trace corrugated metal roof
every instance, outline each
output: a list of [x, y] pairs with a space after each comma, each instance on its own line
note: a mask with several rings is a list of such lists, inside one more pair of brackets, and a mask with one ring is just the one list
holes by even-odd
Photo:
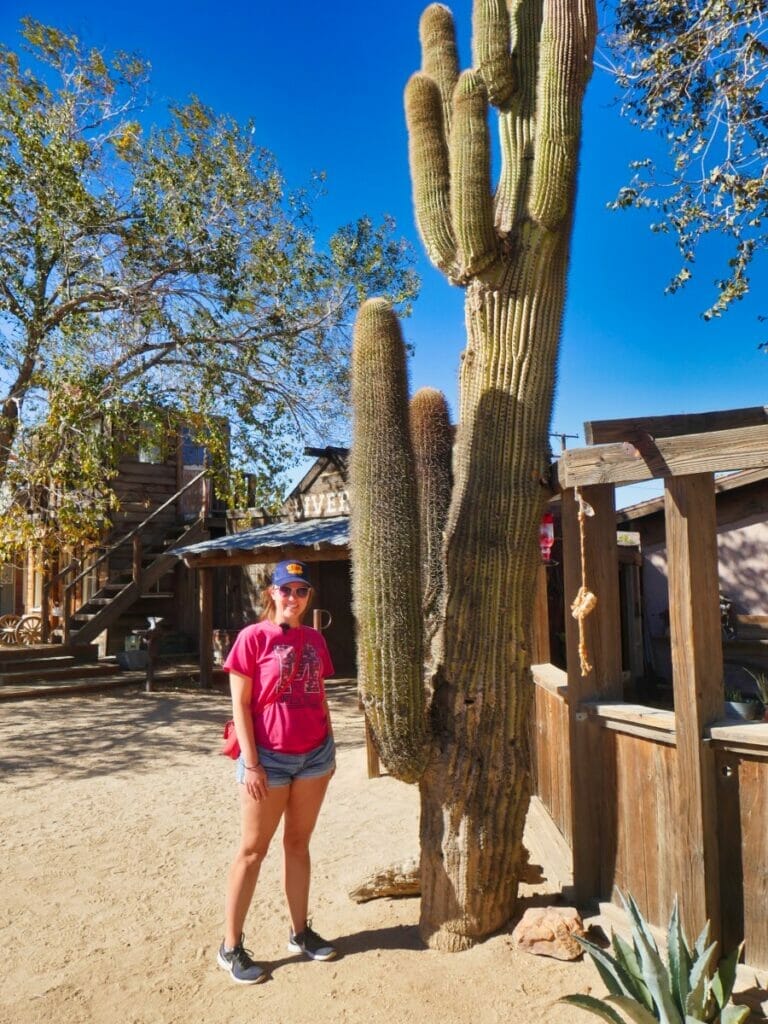
[[317, 545], [340, 547], [349, 545], [349, 517], [344, 516], [330, 518], [271, 524], [184, 547], [173, 549], [172, 553], [180, 557], [208, 555], [218, 552], [239, 551], [257, 552], [263, 549], [278, 548], [286, 546], [313, 547]]

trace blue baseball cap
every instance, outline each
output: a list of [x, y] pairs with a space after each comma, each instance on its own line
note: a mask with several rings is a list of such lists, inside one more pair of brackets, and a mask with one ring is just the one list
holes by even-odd
[[272, 575], [272, 585], [279, 586], [295, 582], [305, 584], [311, 587], [312, 585], [307, 575], [306, 565], [300, 561], [294, 560], [286, 560], [278, 563], [275, 568]]

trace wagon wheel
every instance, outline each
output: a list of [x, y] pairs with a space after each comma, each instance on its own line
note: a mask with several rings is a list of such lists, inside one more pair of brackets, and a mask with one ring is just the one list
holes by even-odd
[[42, 618], [37, 615], [26, 615], [21, 618], [16, 627], [15, 632], [15, 639], [18, 644], [29, 645], [40, 643], [42, 638]]
[[15, 643], [15, 629], [20, 620], [20, 616], [13, 614], [7, 614], [0, 617], [0, 645], [11, 645]]

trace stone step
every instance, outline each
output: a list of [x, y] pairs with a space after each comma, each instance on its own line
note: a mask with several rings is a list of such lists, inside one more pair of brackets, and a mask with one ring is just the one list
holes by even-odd
[[143, 681], [135, 672], [125, 676], [113, 675], [88, 679], [80, 679], [47, 683], [42, 682], [35, 685], [25, 684], [0, 686], [0, 703], [9, 701], [77, 695], [102, 692], [114, 689], [123, 689], [142, 685]]
[[39, 644], [24, 646], [0, 647], [0, 662], [10, 667], [31, 660], [68, 657], [74, 657], [79, 663], [98, 661], [98, 646], [94, 644], [78, 644], [71, 642], [67, 644]]
[[112, 675], [116, 674], [115, 666], [110, 664], [75, 664], [59, 667], [45, 667], [38, 669], [7, 671], [0, 672], [0, 686], [40, 685], [68, 680], [90, 679], [96, 677]]
[[60, 655], [54, 656], [41, 654], [37, 657], [31, 656], [25, 659], [11, 658], [5, 658], [0, 649], [0, 674], [8, 672], [27, 672], [81, 665], [86, 664], [71, 655]]
[[[126, 671], [118, 674], [114, 665], [106, 664], [112, 674], [90, 679], [82, 678], [68, 680], [38, 683], [33, 685], [27, 684], [0, 686], [0, 703], [17, 700], [57, 697], [89, 693], [95, 693], [118, 689], [145, 687], [145, 671]], [[184, 662], [158, 666], [155, 673], [155, 679], [158, 689], [162, 688], [164, 682], [198, 687], [199, 668], [195, 659]], [[228, 697], [228, 679], [224, 673], [214, 672], [213, 689]]]

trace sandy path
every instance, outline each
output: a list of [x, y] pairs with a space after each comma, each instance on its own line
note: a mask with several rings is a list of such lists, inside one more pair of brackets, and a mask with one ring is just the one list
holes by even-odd
[[[313, 843], [314, 871], [312, 907], [318, 931], [337, 941], [343, 955], [336, 963], [314, 964], [286, 952], [287, 925], [280, 885], [279, 845], [271, 849], [246, 928], [247, 944], [273, 970], [272, 980], [256, 988], [236, 986], [214, 964], [220, 936], [224, 878], [236, 838], [237, 800], [231, 763], [216, 755], [219, 728], [228, 714], [228, 701], [219, 695], [126, 693], [11, 703], [0, 706], [0, 929], [4, 961], [0, 977], [0, 1022], [18, 1024], [42, 1021], [52, 1024], [235, 1024], [242, 1021], [294, 1024], [355, 1021], [367, 1024], [452, 1024], [589, 1021], [589, 1017], [554, 1002], [561, 993], [602, 989], [590, 963], [565, 964], [515, 951], [506, 932], [464, 954], [446, 955], [423, 949], [417, 935], [417, 900], [383, 900], [357, 906], [347, 891], [373, 869], [416, 853], [417, 792], [389, 778], [366, 779], [362, 726], [351, 687], [339, 687], [332, 696], [339, 749], [338, 767]], [[545, 889], [526, 887], [529, 898]]]

